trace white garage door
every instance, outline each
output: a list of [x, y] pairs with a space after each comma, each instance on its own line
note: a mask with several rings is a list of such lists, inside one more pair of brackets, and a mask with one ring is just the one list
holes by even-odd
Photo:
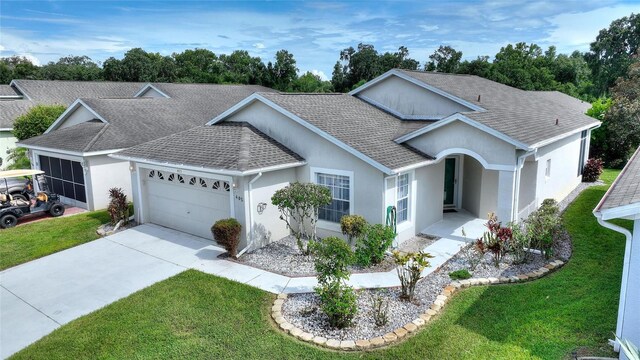
[[212, 239], [210, 228], [217, 220], [230, 217], [230, 183], [221, 180], [197, 177], [155, 170], [147, 170], [143, 180], [146, 191], [146, 208], [148, 212], [147, 221], [208, 239]]

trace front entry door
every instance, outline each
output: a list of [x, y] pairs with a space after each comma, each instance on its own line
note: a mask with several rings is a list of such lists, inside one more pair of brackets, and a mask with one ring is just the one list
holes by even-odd
[[446, 158], [445, 161], [444, 188], [444, 207], [455, 207], [456, 201], [455, 192], [456, 190], [457, 176], [456, 172], [457, 168], [457, 158]]

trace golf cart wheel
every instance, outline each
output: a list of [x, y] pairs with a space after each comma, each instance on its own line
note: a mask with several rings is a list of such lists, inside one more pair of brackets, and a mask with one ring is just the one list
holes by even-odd
[[3, 228], [11, 228], [17, 225], [17, 217], [11, 214], [4, 214], [0, 219], [0, 227]]
[[63, 205], [59, 204], [55, 204], [50, 208], [49, 212], [51, 216], [56, 217], [63, 215], [65, 210]]
[[21, 200], [28, 201], [27, 197], [23, 196], [25, 195], [19, 194], [14, 194], [16, 195], [12, 195], [13, 200]]

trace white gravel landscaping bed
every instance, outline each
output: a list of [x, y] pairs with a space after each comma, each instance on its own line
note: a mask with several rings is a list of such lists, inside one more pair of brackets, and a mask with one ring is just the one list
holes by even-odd
[[[289, 236], [270, 243], [262, 247], [242, 255], [237, 261], [241, 262], [245, 264], [269, 271], [292, 277], [309, 276], [316, 276], [313, 260], [313, 256], [304, 256], [299, 250], [297, 246], [295, 237]], [[399, 247], [399, 251], [410, 252], [416, 252], [435, 242], [439, 238], [422, 234], [420, 234], [404, 242]], [[353, 265], [350, 269], [352, 273], [373, 272], [385, 272], [395, 269], [395, 264], [391, 255], [387, 255], [381, 263], [370, 267], [365, 268], [358, 265]], [[306, 247], [306, 240], [304, 240]]]
[[[403, 326], [424, 313], [431, 305], [446, 286], [453, 280], [448, 276], [450, 272], [461, 269], [468, 269], [468, 264], [464, 257], [463, 252], [458, 252], [455, 256], [438, 269], [418, 282], [413, 303], [400, 300], [400, 288], [378, 289], [368, 289], [356, 291], [358, 302], [358, 312], [351, 327], [343, 329], [331, 328], [324, 313], [320, 310], [318, 297], [315, 293], [291, 294], [284, 303], [282, 307], [282, 312], [285, 319], [296, 327], [315, 335], [338, 340], [352, 340], [367, 339], [383, 335]], [[532, 253], [532, 260], [524, 264], [512, 264], [510, 256], [506, 256], [498, 269], [494, 265], [491, 255], [486, 254], [483, 260], [472, 273], [474, 278], [506, 277], [529, 273], [556, 259], [565, 261], [571, 256], [571, 243], [566, 233], [556, 241], [558, 241], [554, 250], [555, 256], [550, 259], [545, 259], [540, 255]], [[388, 303], [389, 324], [377, 328], [372, 314], [373, 306], [373, 300], [378, 296], [382, 296]]]

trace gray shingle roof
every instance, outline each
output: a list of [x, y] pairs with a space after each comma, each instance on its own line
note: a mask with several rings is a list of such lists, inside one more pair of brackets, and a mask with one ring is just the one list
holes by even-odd
[[365, 155], [392, 170], [434, 158], [406, 145], [395, 143], [393, 140], [399, 132], [406, 132], [405, 124], [399, 119], [348, 94], [295, 94], [261, 93], [261, 95]]
[[596, 209], [596, 211], [599, 211], [611, 209], [633, 204], [640, 203], [640, 146], [629, 161], [614, 183], [605, 195]]
[[219, 169], [242, 172], [280, 165], [299, 163], [304, 161], [300, 156], [277, 142], [247, 123], [224, 122], [211, 126], [202, 126], [155, 140], [121, 151], [117, 155], [132, 158], [177, 165], [183, 165], [213, 169]]
[[51, 105], [56, 104], [67, 106], [77, 99], [82, 97], [103, 98], [129, 98], [134, 96], [142, 87], [146, 83], [114, 82], [69, 81], [40, 80], [13, 80], [13, 84], [26, 96], [21, 100], [14, 100], [0, 101], [0, 128], [12, 128], [14, 120], [19, 116], [27, 112], [32, 107], [39, 104]]
[[86, 152], [91, 150], [91, 146], [101, 133], [105, 131], [110, 126], [98, 120], [92, 120], [92, 121], [81, 123], [70, 127], [57, 130], [45, 135], [31, 138], [20, 142], [28, 145], [47, 148], [51, 148], [76, 152]]
[[[587, 126], [596, 126], [599, 122], [583, 113], [589, 108], [589, 104], [558, 92], [550, 92], [526, 91], [515, 88], [473, 75], [458, 75], [419, 71], [397, 70], [404, 74], [483, 108], [488, 111], [483, 112], [471, 111], [462, 113], [466, 116], [527, 145], [532, 145]], [[554, 125], [557, 118], [560, 125]]]
[[8, 85], [0, 85], [0, 96], [15, 96], [20, 94], [12, 87], [13, 86]]
[[[76, 130], [76, 144], [62, 144], [58, 141], [58, 137], [55, 133], [62, 130], [58, 129], [41, 136], [21, 141], [21, 144], [81, 152], [90, 152], [108, 150], [123, 149], [198, 126], [203, 125], [215, 117], [251, 94], [257, 89], [264, 89], [264, 87], [225, 85], [195, 85], [200, 91], [193, 91], [187, 96], [179, 91], [191, 87], [190, 84], [164, 84], [166, 88], [170, 88], [181, 95], [174, 98], [139, 98], [117, 99], [95, 99], [83, 98], [82, 101], [109, 123], [99, 132], [91, 132], [84, 128]], [[80, 139], [81, 135], [86, 138]]]

